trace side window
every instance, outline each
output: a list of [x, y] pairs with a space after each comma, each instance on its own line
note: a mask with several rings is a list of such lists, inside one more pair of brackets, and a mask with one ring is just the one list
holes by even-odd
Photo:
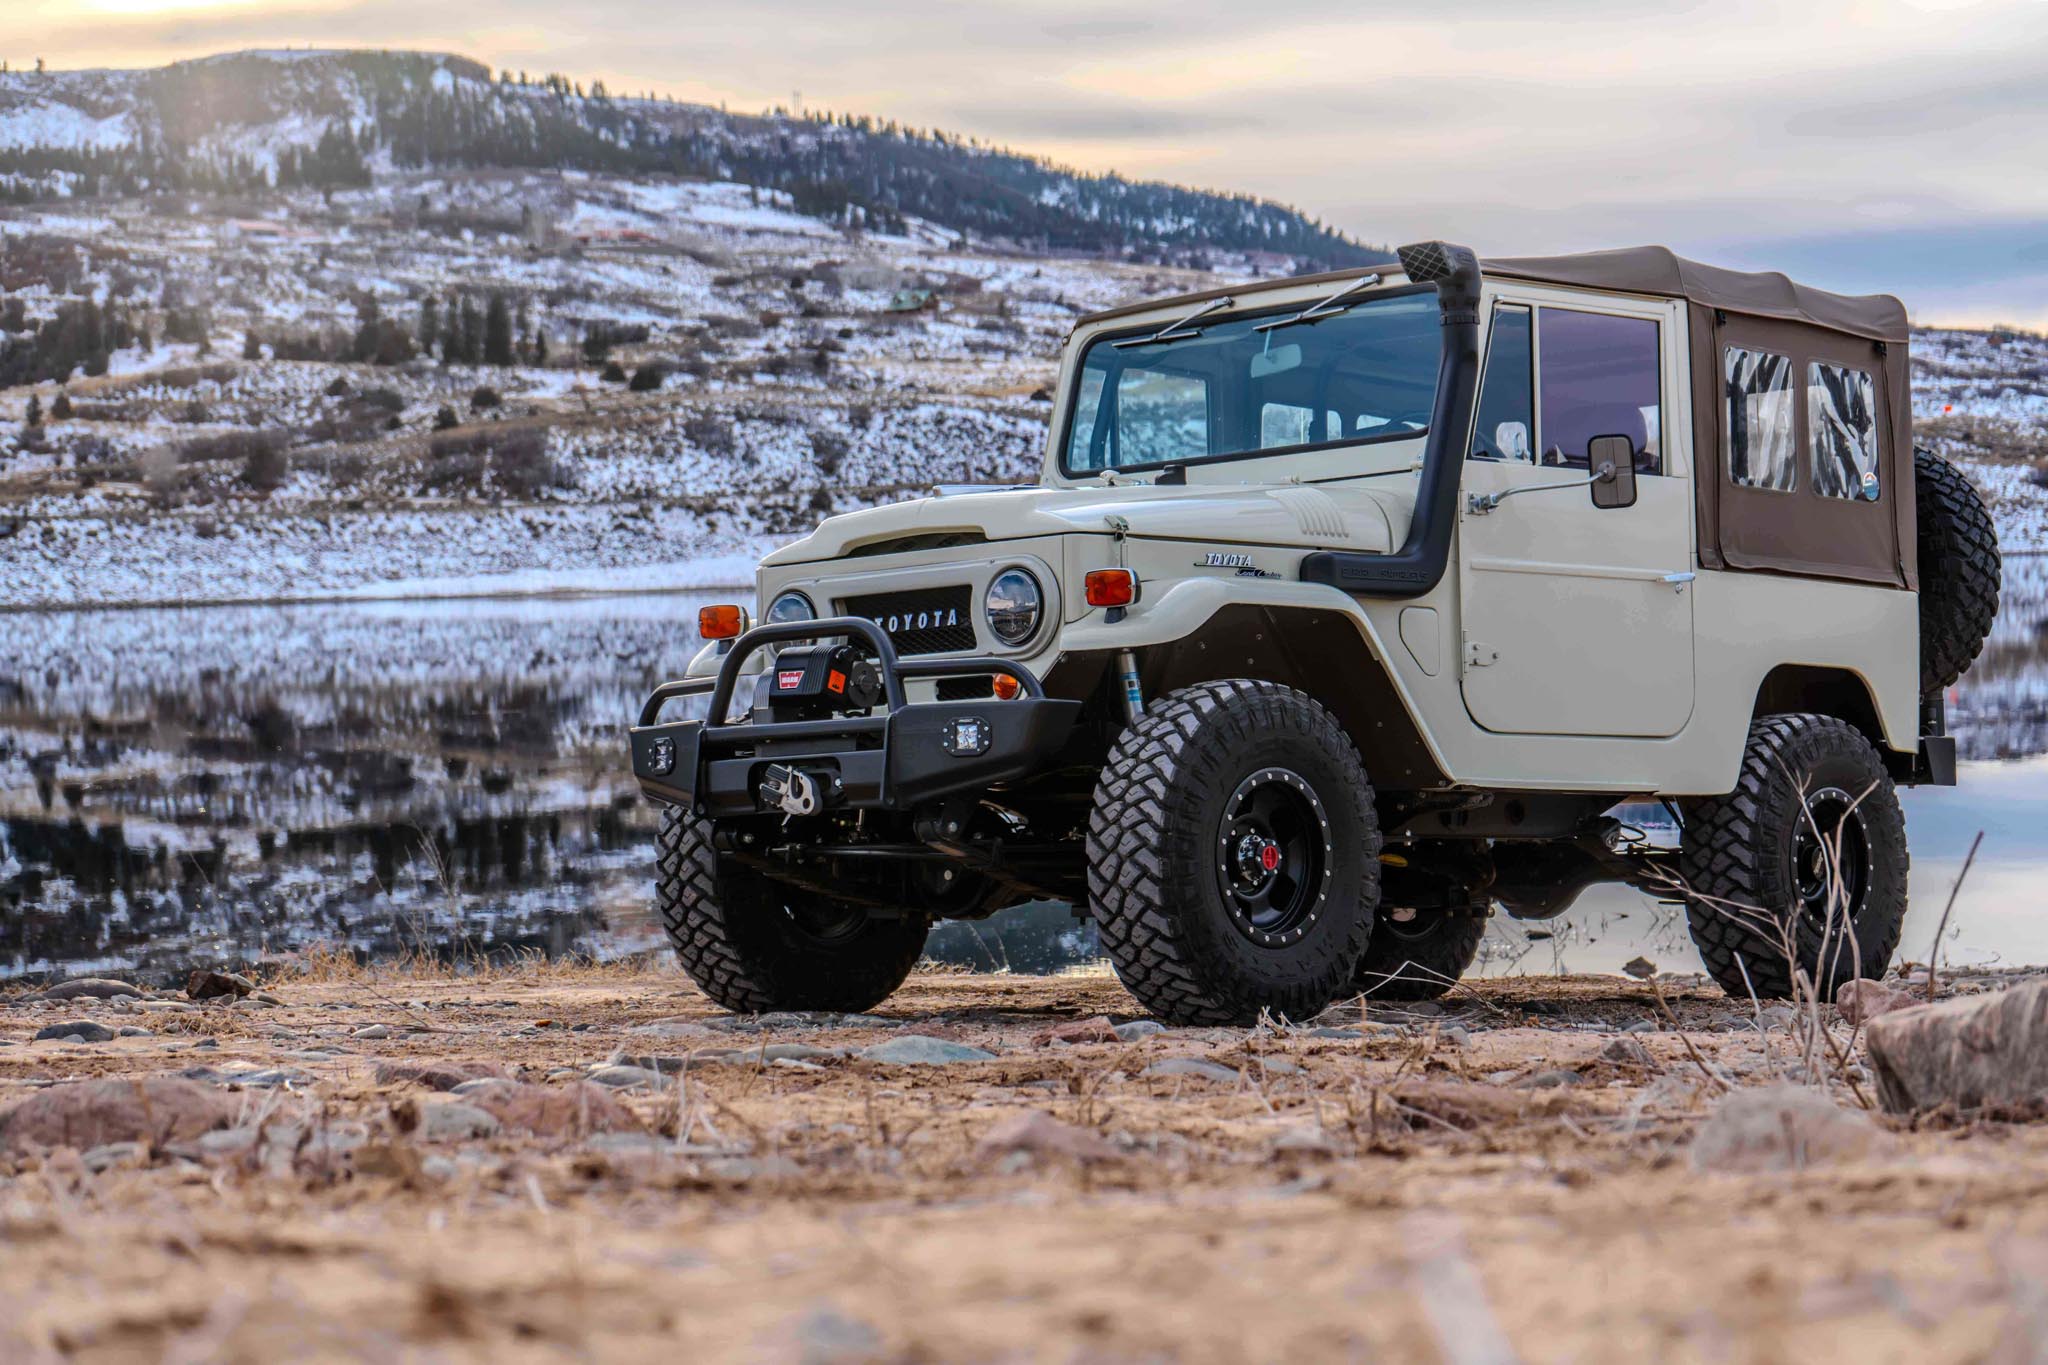
[[1815, 491], [1823, 496], [1854, 500], [1878, 501], [1881, 493], [1874, 383], [1870, 374], [1860, 370], [1818, 362], [1808, 366], [1808, 437]]
[[1589, 443], [1599, 436], [1625, 435], [1631, 440], [1638, 474], [1661, 475], [1661, 388], [1657, 321], [1548, 307], [1540, 309], [1539, 326], [1541, 464], [1587, 469]]
[[1533, 350], [1530, 308], [1519, 305], [1496, 305], [1492, 320], [1470, 459], [1527, 462], [1533, 459]]
[[1209, 454], [1208, 381], [1199, 377], [1165, 371], [1133, 369], [1123, 373], [1117, 388], [1117, 465], [1128, 465], [1198, 458]]
[[1731, 480], [1738, 486], [1789, 492], [1795, 485], [1795, 441], [1793, 423], [1792, 363], [1785, 355], [1730, 346], [1724, 350], [1723, 370], [1724, 382], [1723, 453]]
[[1093, 441], [1105, 386], [1104, 372], [1098, 368], [1090, 367], [1083, 370], [1080, 378], [1078, 396], [1073, 411], [1068, 439], [1071, 467], [1078, 469], [1100, 469], [1103, 463], [1102, 452], [1096, 448]]

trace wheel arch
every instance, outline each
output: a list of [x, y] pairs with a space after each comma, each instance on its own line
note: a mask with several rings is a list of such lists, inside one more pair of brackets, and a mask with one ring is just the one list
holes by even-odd
[[1803, 664], [1779, 664], [1760, 681], [1751, 714], [1752, 721], [1774, 714], [1809, 713], [1831, 716], [1855, 727], [1883, 756], [1899, 752], [1886, 730], [1873, 687], [1860, 673], [1847, 667]]
[[[1445, 780], [1442, 768], [1362, 620], [1340, 607], [1243, 602], [1219, 606], [1192, 629], [1166, 640], [1133, 646], [1139, 652], [1141, 684], [1148, 698], [1201, 682], [1246, 678], [1289, 686], [1311, 696], [1331, 712], [1354, 742], [1377, 789], [1398, 790], [1438, 786]], [[1070, 656], [1060, 667], [1080, 669], [1081, 660]], [[1050, 677], [1047, 689], [1058, 691]]]

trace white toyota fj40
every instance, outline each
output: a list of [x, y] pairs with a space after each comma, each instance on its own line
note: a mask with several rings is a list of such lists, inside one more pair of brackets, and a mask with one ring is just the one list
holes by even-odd
[[[1472, 962], [1488, 914], [1547, 919], [1600, 880], [1683, 901], [1708, 970], [1731, 992], [1786, 996], [1803, 973], [1821, 995], [1887, 966], [1906, 910], [1907, 845], [1895, 784], [1955, 781], [1942, 694], [1977, 655], [1996, 609], [2000, 566], [1990, 519], [1967, 481], [1911, 442], [1906, 313], [1893, 297], [1847, 297], [1685, 261], [1660, 248], [1483, 262], [1462, 246], [1403, 247], [1396, 266], [1232, 287], [1085, 317], [1067, 343], [1046, 462], [1037, 486], [964, 490], [835, 517], [761, 564], [758, 626], [739, 607], [708, 608], [690, 676], [655, 689], [630, 737], [634, 773], [664, 811], [657, 906], [686, 969], [731, 1010], [869, 1008], [901, 984], [936, 918], [978, 918], [1032, 897], [1084, 905], [1122, 981], [1149, 1011], [1179, 1024], [1306, 1016], [1351, 994], [1410, 999], [1444, 992]], [[1659, 847], [1610, 813], [1627, 801], [1662, 801], [1682, 829], [1677, 848]], [[661, 720], [665, 701], [702, 692], [701, 719]]]

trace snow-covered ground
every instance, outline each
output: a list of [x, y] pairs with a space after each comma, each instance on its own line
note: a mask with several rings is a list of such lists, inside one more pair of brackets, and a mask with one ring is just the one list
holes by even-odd
[[[110, 354], [105, 376], [0, 390], [0, 606], [42, 606], [694, 586], [744, 578], [751, 558], [831, 511], [911, 495], [935, 482], [1010, 482], [1035, 476], [1060, 340], [1079, 314], [1126, 300], [1212, 284], [1223, 275], [973, 249], [916, 223], [904, 237], [842, 233], [795, 212], [784, 194], [727, 182], [533, 172], [385, 173], [365, 189], [280, 192], [226, 202], [61, 204], [0, 210], [0, 287], [34, 328], [87, 298], [153, 335]], [[1918, 431], [1966, 467], [1990, 499], [2009, 549], [2048, 548], [2048, 341], [2023, 335], [1928, 330], [1914, 340]], [[505, 296], [523, 352], [510, 367], [416, 359], [395, 366], [279, 358], [324, 335], [327, 354], [345, 346], [369, 309], [417, 334], [428, 295], [448, 328], [464, 297], [481, 310], [494, 292]], [[209, 345], [164, 336], [172, 308], [204, 308]], [[248, 452], [252, 436], [277, 443], [286, 467], [256, 487]], [[583, 352], [585, 336], [612, 328], [613, 382]], [[648, 366], [668, 371], [657, 389], [632, 393], [618, 379]], [[931, 310], [892, 312], [906, 290], [933, 290]], [[22, 428], [32, 394], [45, 418], [33, 435]], [[71, 415], [52, 414], [61, 388]]]

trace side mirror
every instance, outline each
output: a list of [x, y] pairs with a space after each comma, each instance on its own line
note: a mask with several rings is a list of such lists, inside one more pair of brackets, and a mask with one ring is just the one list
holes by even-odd
[[1634, 506], [1637, 497], [1634, 442], [1627, 435], [1610, 435], [1593, 438], [1588, 445], [1588, 462], [1594, 474], [1590, 487], [1593, 504], [1600, 509], [1618, 509]]

